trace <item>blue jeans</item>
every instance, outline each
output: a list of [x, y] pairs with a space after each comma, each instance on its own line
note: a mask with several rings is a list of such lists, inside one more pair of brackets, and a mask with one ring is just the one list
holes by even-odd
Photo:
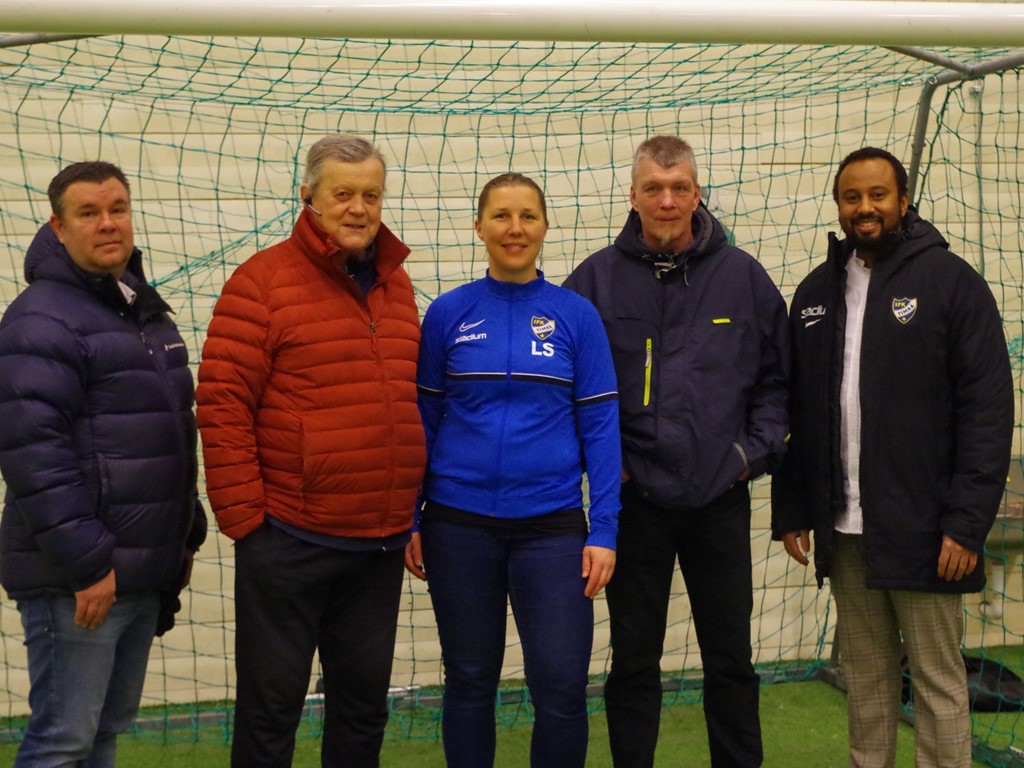
[[92, 631], [74, 624], [75, 597], [64, 595], [50, 595], [18, 601], [28, 655], [31, 716], [14, 764], [16, 768], [115, 768], [116, 736], [131, 726], [139, 706], [159, 608], [159, 596], [155, 593], [119, 596], [102, 624]]
[[588, 735], [586, 691], [593, 638], [593, 604], [584, 594], [585, 583], [581, 576], [584, 536], [548, 534], [461, 525], [427, 519], [421, 525], [423, 556], [442, 649], [445, 677], [442, 727], [445, 755], [449, 768], [485, 768], [493, 765], [495, 752], [495, 699], [500, 677], [506, 639], [507, 600], [510, 600], [523, 649], [526, 681], [535, 711], [530, 764], [534, 768], [584, 768]]

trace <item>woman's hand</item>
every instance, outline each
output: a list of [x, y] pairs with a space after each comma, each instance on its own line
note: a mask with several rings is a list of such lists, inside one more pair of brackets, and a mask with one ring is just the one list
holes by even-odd
[[583, 552], [583, 564], [582, 577], [587, 580], [584, 595], [593, 600], [611, 579], [615, 566], [616, 554], [615, 550], [594, 546], [585, 546]]

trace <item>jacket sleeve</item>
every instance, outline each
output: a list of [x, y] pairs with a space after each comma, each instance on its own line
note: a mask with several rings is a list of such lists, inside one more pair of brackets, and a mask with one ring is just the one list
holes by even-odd
[[[97, 501], [103, 467], [97, 466], [97, 457], [80, 457], [72, 443], [76, 418], [87, 410], [86, 373], [79, 337], [57, 321], [41, 315], [24, 314], [0, 328], [0, 470], [7, 484], [8, 514], [18, 514], [35, 543], [74, 592], [100, 581], [111, 571], [115, 538], [98, 517]], [[91, 465], [99, 475], [88, 484], [82, 471]]]
[[271, 371], [270, 313], [266, 299], [259, 286], [246, 273], [238, 271], [226, 283], [211, 320], [199, 370], [196, 396], [198, 425], [201, 433], [208, 495], [220, 529], [227, 536], [236, 540], [243, 538], [261, 525], [265, 515], [265, 495], [259, 461], [255, 422], [259, 404]]
[[[428, 308], [422, 323], [417, 366], [417, 401], [425, 436], [427, 459], [425, 476], [429, 476], [431, 455], [446, 408], [445, 391], [446, 354], [443, 335], [442, 302], [434, 300]], [[420, 513], [426, 500], [422, 487], [415, 504], [413, 528], [414, 532], [419, 530]]]
[[616, 377], [608, 339], [597, 310], [588, 302], [579, 300], [580, 322], [574, 349], [574, 393], [576, 416], [588, 479], [590, 503], [588, 545], [615, 549], [620, 498], [622, 462], [618, 412]]
[[[791, 360], [789, 384], [788, 409], [792, 416], [789, 422], [792, 430], [787, 439], [787, 450], [779, 467], [773, 472], [771, 482], [771, 527], [773, 540], [781, 540], [784, 534], [795, 531], [813, 529], [812, 507], [805, 496], [803, 472], [804, 463], [802, 453], [805, 445], [804, 436], [799, 433], [797, 414], [801, 408], [798, 383], [800, 377], [796, 317], [798, 310], [794, 309], [790, 320], [791, 346]], [[795, 308], [805, 305], [799, 299], [799, 289], [791, 304]]]
[[941, 522], [942, 531], [973, 552], [980, 552], [995, 519], [1005, 487], [1014, 427], [1014, 388], [1006, 343], [996, 302], [984, 279], [965, 264], [950, 301], [948, 368], [953, 391], [956, 452], [945, 512]]
[[194, 502], [194, 513], [192, 526], [185, 543], [186, 549], [192, 552], [197, 552], [206, 539], [208, 530], [208, 523], [205, 510], [199, 498], [197, 490]]
[[789, 425], [787, 406], [791, 358], [788, 321], [785, 302], [765, 271], [759, 268], [753, 276], [757, 283], [754, 291], [758, 305], [757, 310], [760, 356], [757, 378], [748, 400], [744, 452], [751, 478], [772, 472], [779, 467], [785, 454]]
[[445, 377], [447, 365], [444, 331], [445, 324], [443, 306], [445, 299], [441, 298], [432, 302], [424, 316], [417, 368], [417, 385], [418, 403], [425, 434], [429, 469], [430, 456], [446, 409], [445, 398]]

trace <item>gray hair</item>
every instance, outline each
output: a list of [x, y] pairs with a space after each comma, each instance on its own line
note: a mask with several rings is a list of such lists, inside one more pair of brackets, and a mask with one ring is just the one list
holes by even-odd
[[682, 163], [689, 163], [691, 170], [693, 182], [698, 184], [698, 174], [695, 156], [691, 144], [675, 136], [665, 135], [650, 138], [640, 144], [635, 153], [632, 168], [632, 181], [635, 185], [640, 162], [645, 159], [650, 159], [663, 168], [669, 168]]
[[371, 158], [378, 160], [386, 173], [387, 166], [380, 149], [366, 139], [350, 134], [334, 134], [321, 139], [311, 146], [307, 153], [306, 166], [302, 182], [312, 195], [321, 180], [323, 163], [329, 159], [347, 163], [359, 163]]

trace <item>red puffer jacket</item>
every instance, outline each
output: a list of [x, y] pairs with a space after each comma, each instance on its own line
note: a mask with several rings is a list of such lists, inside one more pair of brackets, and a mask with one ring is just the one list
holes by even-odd
[[232, 539], [241, 539], [261, 525], [266, 514], [304, 530], [345, 537], [385, 537], [409, 529], [425, 463], [424, 437], [416, 402], [415, 376], [420, 326], [410, 279], [401, 265], [410, 250], [382, 224], [376, 238], [378, 279], [365, 298], [353, 279], [344, 272], [334, 241], [303, 210], [289, 239], [253, 256], [233, 273], [216, 305], [204, 347], [197, 392], [198, 420], [202, 437], [208, 493], [221, 530]]

